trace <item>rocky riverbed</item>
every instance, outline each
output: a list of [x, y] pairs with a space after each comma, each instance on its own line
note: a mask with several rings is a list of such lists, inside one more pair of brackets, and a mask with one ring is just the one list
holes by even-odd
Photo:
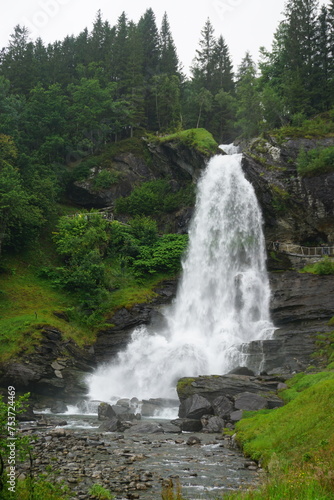
[[[35, 424], [26, 424], [22, 431], [35, 437], [33, 448], [34, 459], [32, 469], [34, 476], [46, 472], [51, 480], [68, 484], [73, 499], [89, 500], [89, 488], [94, 484], [99, 484], [109, 490], [119, 499], [137, 499], [158, 500], [164, 487], [180, 484], [184, 495], [191, 500], [216, 498], [231, 490], [245, 489], [256, 486], [264, 473], [255, 463], [247, 460], [236, 447], [232, 438], [221, 434], [195, 433], [175, 433], [175, 427], [165, 422], [148, 420], [144, 421], [149, 426], [156, 425], [157, 431], [150, 434], [129, 429], [122, 433], [103, 433], [98, 430], [99, 423], [96, 417], [83, 417], [76, 421], [76, 429], [69, 425], [55, 425], [64, 424], [57, 415], [58, 422], [48, 418], [39, 419]], [[29, 475], [29, 462], [20, 465], [20, 475]]]

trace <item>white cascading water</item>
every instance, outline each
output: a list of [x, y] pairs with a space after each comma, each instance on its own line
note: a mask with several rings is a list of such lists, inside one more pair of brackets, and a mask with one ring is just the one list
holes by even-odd
[[88, 380], [90, 397], [105, 401], [119, 397], [137, 398], [174, 397], [177, 380], [182, 377], [226, 373], [233, 368], [245, 364], [245, 357], [242, 353], [242, 345], [251, 341], [269, 338], [274, 330], [269, 315], [269, 303], [270, 293], [265, 264], [265, 245], [262, 230], [262, 218], [253, 187], [245, 178], [241, 166], [242, 154], [235, 154], [235, 148], [221, 146], [229, 155], [219, 155], [211, 159], [203, 176], [199, 181], [196, 208], [189, 232], [189, 247], [183, 263], [183, 273], [175, 303], [165, 311], [166, 325], [154, 333], [144, 326], [136, 329], [128, 346], [109, 364], [99, 368]]

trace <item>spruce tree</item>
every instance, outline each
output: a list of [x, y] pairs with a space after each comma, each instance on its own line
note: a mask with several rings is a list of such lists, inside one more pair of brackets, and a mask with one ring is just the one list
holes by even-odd
[[166, 11], [163, 16], [162, 23], [160, 33], [160, 71], [170, 76], [178, 73], [179, 66], [179, 62], [176, 49], [171, 32], [169, 23]]

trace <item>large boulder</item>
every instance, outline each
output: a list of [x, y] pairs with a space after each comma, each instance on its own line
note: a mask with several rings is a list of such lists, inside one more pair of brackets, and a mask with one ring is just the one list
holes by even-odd
[[212, 403], [213, 410], [215, 415], [222, 418], [226, 417], [232, 412], [234, 408], [233, 406], [233, 402], [225, 396], [219, 396], [219, 397], [215, 399]]
[[110, 404], [103, 402], [98, 406], [98, 420], [109, 420], [115, 417], [117, 417], [117, 415], [116, 413]]
[[204, 415], [213, 413], [213, 409], [210, 402], [202, 396], [197, 394], [194, 394], [185, 400], [181, 402], [179, 409], [179, 417], [182, 418], [195, 419], [199, 419]]
[[202, 429], [202, 425], [201, 420], [195, 419], [183, 418], [179, 418], [171, 421], [172, 424], [176, 425], [184, 432], [200, 432]]
[[235, 408], [238, 410], [245, 410], [250, 411], [263, 409], [267, 407], [267, 401], [265, 398], [253, 393], [244, 392], [239, 394], [235, 398]]
[[225, 423], [223, 419], [217, 416], [208, 415], [204, 415], [201, 419], [202, 427], [202, 432], [211, 433], [220, 433], [223, 429], [225, 427]]

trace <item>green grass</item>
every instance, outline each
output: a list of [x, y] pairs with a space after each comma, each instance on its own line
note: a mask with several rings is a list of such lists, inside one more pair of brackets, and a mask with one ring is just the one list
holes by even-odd
[[334, 260], [330, 258], [326, 255], [325, 257], [318, 262], [317, 262], [313, 264], [309, 264], [299, 271], [301, 273], [309, 273], [319, 275], [330, 275], [334, 274]]
[[156, 137], [153, 138], [154, 141], [163, 142], [177, 141], [186, 145], [194, 148], [201, 153], [207, 156], [211, 156], [217, 152], [218, 145], [214, 139], [211, 133], [205, 129], [201, 128], [191, 129], [178, 132], [158, 138]]
[[0, 355], [2, 360], [19, 353], [21, 351], [29, 352], [32, 348], [32, 344], [40, 338], [40, 330], [43, 325], [50, 325], [62, 331], [65, 339], [71, 338], [81, 345], [91, 340], [91, 333], [80, 325], [72, 324], [55, 316], [54, 312], [64, 311], [75, 304], [73, 298], [68, 294], [53, 289], [48, 282], [39, 278], [36, 274], [36, 269], [32, 263], [21, 256], [20, 258], [11, 257], [4, 260], [2, 265], [8, 270], [0, 273]]

